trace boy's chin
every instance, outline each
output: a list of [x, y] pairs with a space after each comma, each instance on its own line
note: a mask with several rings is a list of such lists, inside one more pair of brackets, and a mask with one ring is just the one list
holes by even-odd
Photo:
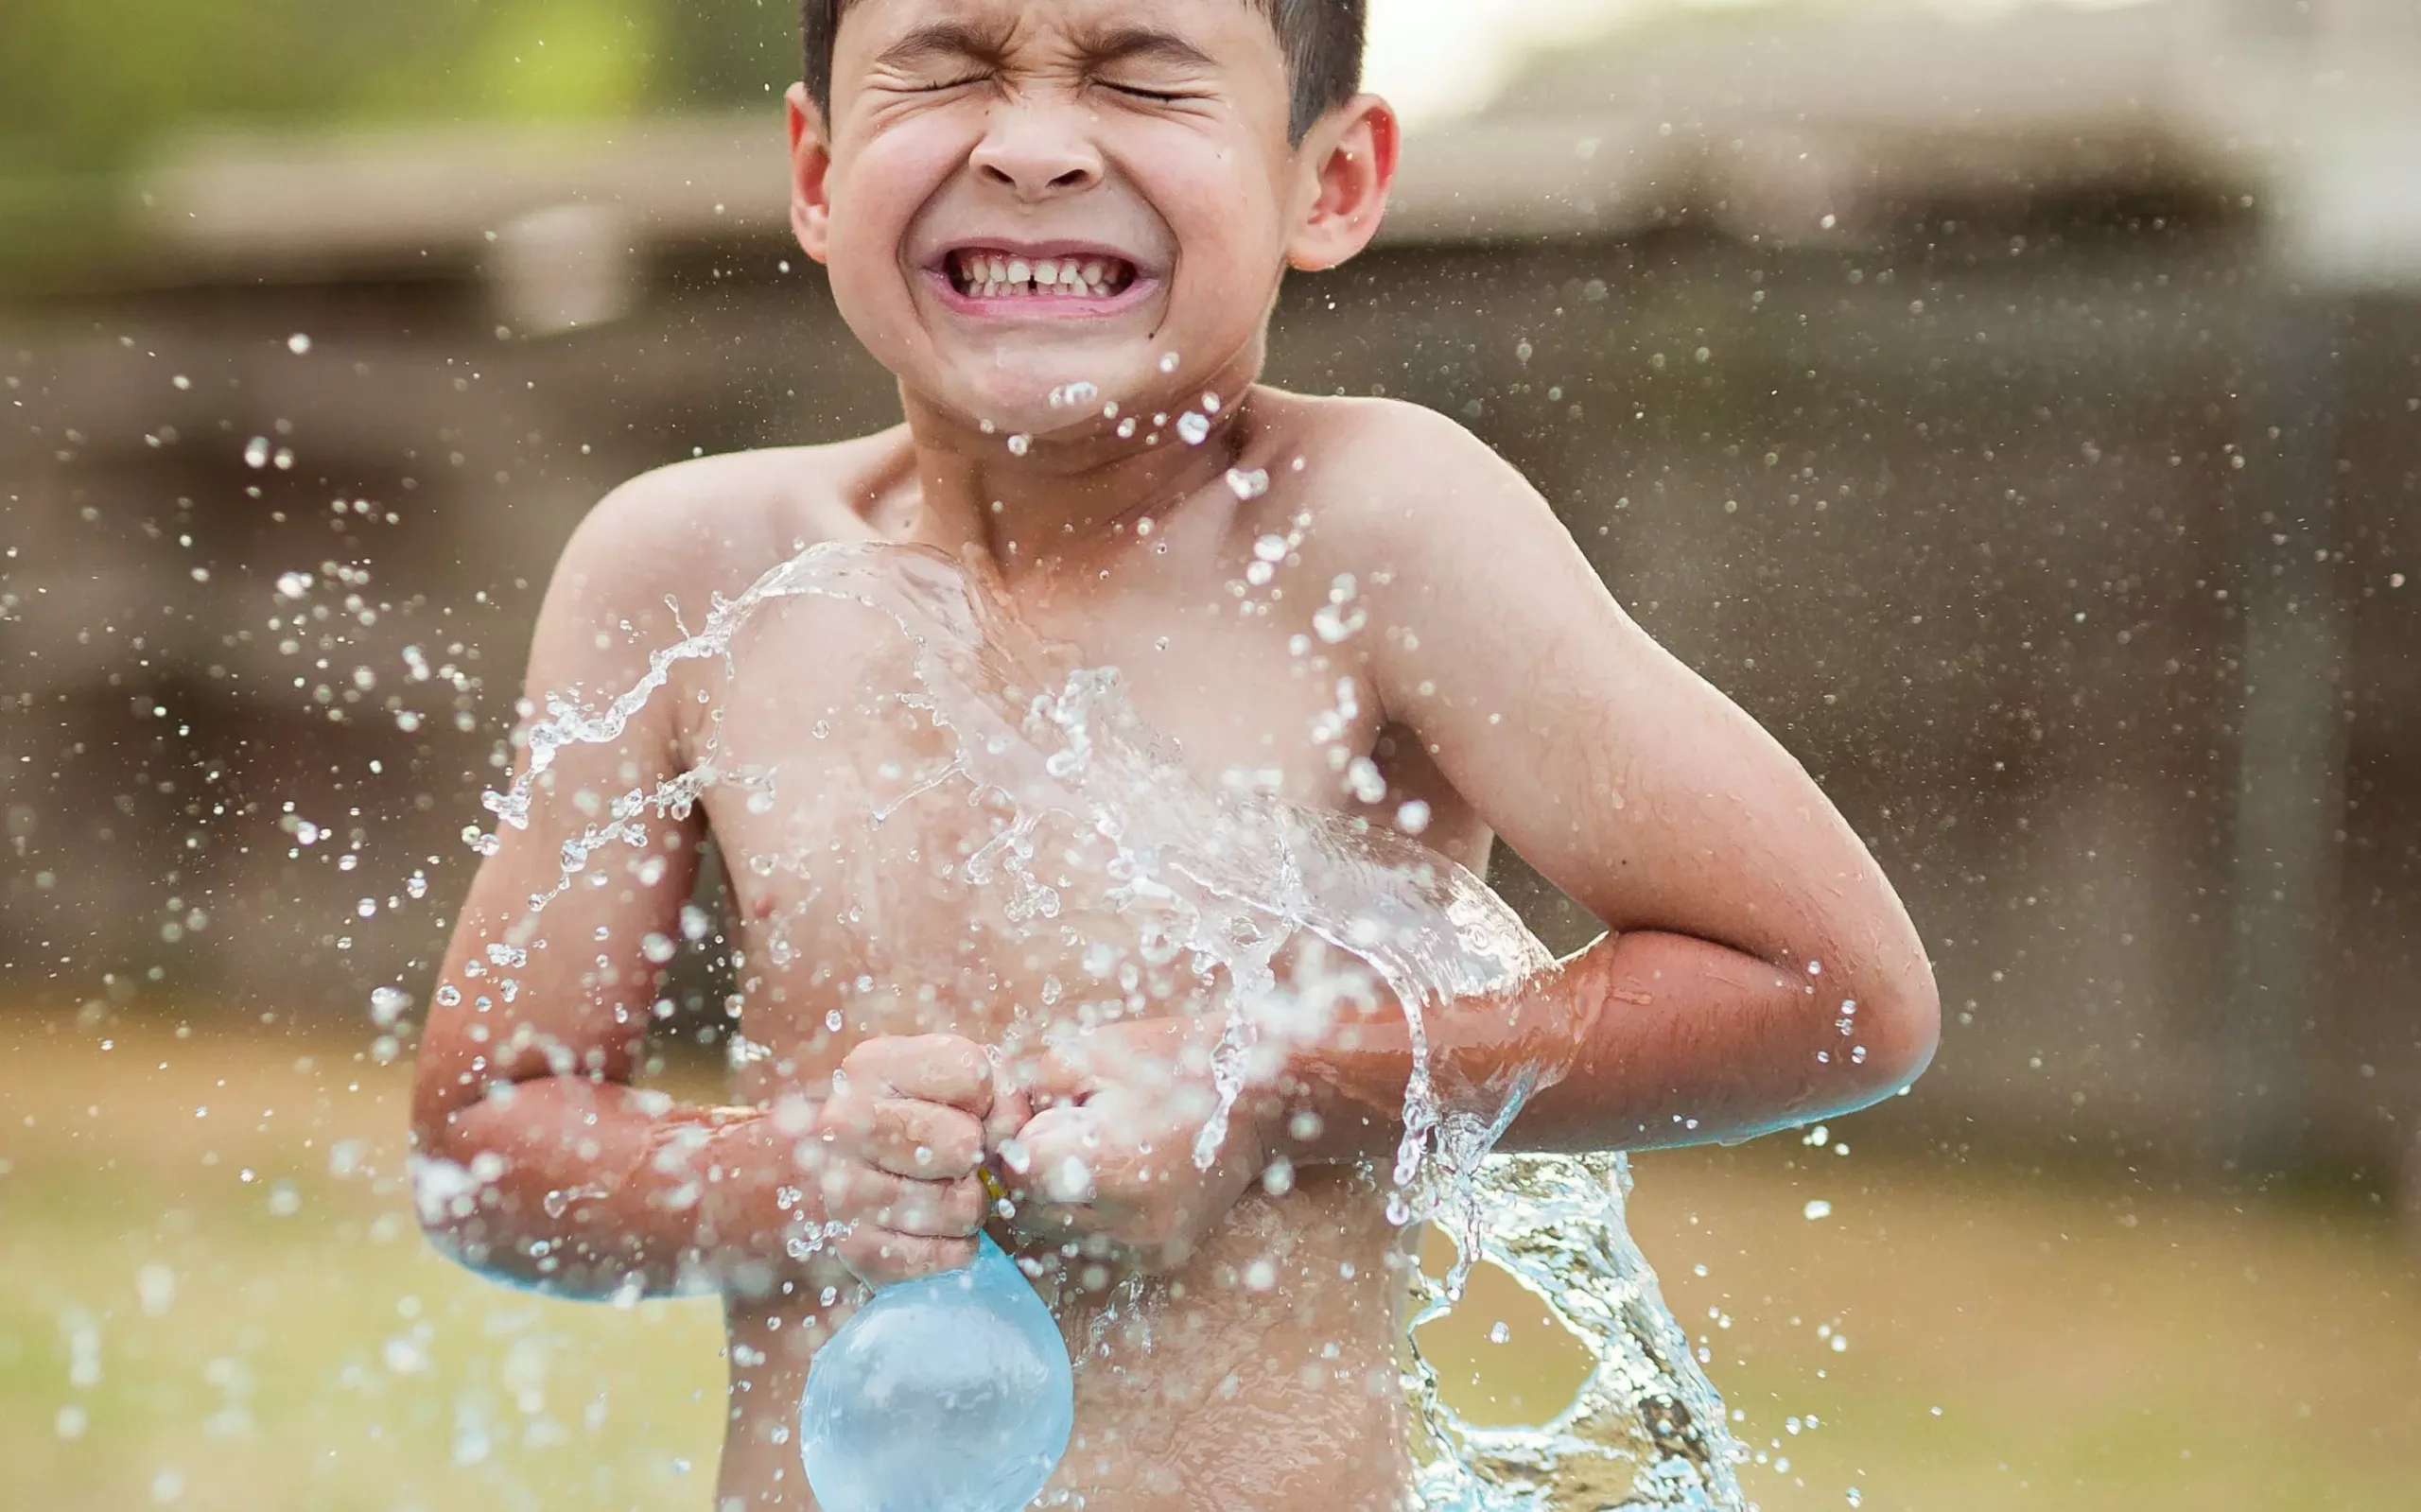
[[[982, 374], [981, 381], [954, 385], [945, 406], [980, 423], [987, 423], [1002, 436], [1040, 437], [1088, 434], [1113, 426], [1116, 417], [1133, 413], [1139, 405], [1132, 396], [1144, 388], [1138, 375], [1124, 371], [1130, 364], [1068, 362], [1063, 360], [1029, 368], [994, 367]], [[1114, 415], [1104, 413], [1114, 403], [1118, 406]]]

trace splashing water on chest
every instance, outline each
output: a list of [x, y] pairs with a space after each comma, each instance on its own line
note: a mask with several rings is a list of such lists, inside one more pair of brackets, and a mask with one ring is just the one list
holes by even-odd
[[[1444, 1402], [1436, 1372], [1408, 1341], [1403, 1355], [1419, 1504], [1440, 1511], [1743, 1507], [1724, 1411], [1624, 1225], [1629, 1172], [1621, 1155], [1575, 1157], [1492, 1154], [1536, 1076], [1492, 1093], [1443, 1092], [1431, 1075], [1426, 1016], [1551, 966], [1550, 955], [1477, 877], [1403, 837], [1244, 787], [1214, 789], [1190, 775], [1129, 704], [1116, 670], [1075, 667], [1017, 628], [969, 576], [938, 553], [892, 546], [832, 543], [780, 564], [737, 598], [718, 600], [703, 631], [653, 655], [645, 677], [606, 703], [584, 708], [556, 697], [531, 731], [525, 774], [486, 802], [502, 825], [527, 826], [537, 785], [567, 746], [609, 743], [692, 662], [731, 666], [737, 640], [777, 605], [813, 600], [857, 606], [896, 641], [901, 685], [862, 691], [920, 725], [932, 756], [862, 816], [875, 826], [918, 797], [952, 794], [989, 814], [987, 832], [951, 868], [957, 884], [986, 897], [998, 929], [1083, 945], [1087, 977], [1118, 985], [1175, 970], [1195, 987], [1178, 1009], [1221, 1017], [1212, 1075], [1219, 1102], [1193, 1152], [1208, 1166], [1240, 1091], [1288, 1045], [1378, 999], [1400, 1005], [1412, 1053], [1398, 1155], [1383, 1181], [1390, 1222], [1440, 1227], [1458, 1252], [1446, 1277], [1416, 1273], [1412, 1330], [1451, 1312], [1473, 1265], [1499, 1267], [1586, 1350], [1588, 1375], [1568, 1406], [1541, 1424], [1483, 1428]], [[643, 845], [651, 814], [685, 814], [721, 784], [770, 790], [762, 770], [720, 767], [712, 743], [688, 772], [656, 789], [625, 791], [562, 848], [563, 890], [607, 847]], [[1131, 985], [1085, 1004], [1091, 1022], [1147, 1008]], [[883, 928], [879, 912], [850, 926], [870, 935]]]

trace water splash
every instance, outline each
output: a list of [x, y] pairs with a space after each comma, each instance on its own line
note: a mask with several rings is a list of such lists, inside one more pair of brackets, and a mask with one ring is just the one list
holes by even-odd
[[[946, 793], [997, 816], [992, 834], [956, 866], [957, 878], [996, 903], [995, 930], [1083, 944], [1084, 970], [1102, 995], [1076, 1006], [1091, 1021], [1172, 1010], [1221, 1016], [1212, 1081], [1219, 1100], [1193, 1154], [1206, 1166], [1215, 1157], [1239, 1092], [1293, 1041], [1320, 1035], [1343, 1015], [1400, 1004], [1413, 1054], [1386, 1210], [1396, 1224], [1436, 1224], [1458, 1251], [1446, 1277], [1418, 1276], [1413, 1330], [1452, 1310], [1473, 1265], [1499, 1266], [1587, 1350], [1592, 1368], [1572, 1402], [1546, 1422], [1516, 1428], [1473, 1426], [1446, 1406], [1434, 1371], [1408, 1339], [1404, 1356], [1419, 1502], [1437, 1512], [1678, 1508], [1734, 1512], [1743, 1507], [1724, 1411], [1624, 1225], [1629, 1170], [1621, 1155], [1571, 1157], [1492, 1154], [1542, 1069], [1493, 1089], [1440, 1088], [1429, 1064], [1428, 1012], [1497, 990], [1553, 964], [1547, 951], [1477, 877], [1413, 842], [1362, 821], [1289, 804], [1246, 782], [1213, 788], [1192, 777], [1129, 703], [1116, 670], [1084, 668], [1019, 628], [971, 576], [938, 552], [873, 544], [824, 544], [777, 565], [736, 599], [718, 599], [700, 632], [653, 654], [639, 683], [592, 710], [550, 697], [519, 778], [486, 803], [505, 825], [527, 826], [537, 787], [566, 747], [615, 741], [684, 662], [733, 659], [735, 639], [777, 602], [811, 599], [862, 606], [897, 633], [908, 676], [876, 696], [936, 740], [931, 756], [865, 807], [863, 822], [877, 827], [913, 802]], [[717, 783], [742, 783], [770, 795], [776, 773], [720, 769], [712, 746], [691, 770], [655, 789], [626, 792], [563, 851], [564, 886], [610, 845], [645, 846], [644, 813], [683, 814]], [[853, 906], [846, 921], [869, 945], [884, 921]]]

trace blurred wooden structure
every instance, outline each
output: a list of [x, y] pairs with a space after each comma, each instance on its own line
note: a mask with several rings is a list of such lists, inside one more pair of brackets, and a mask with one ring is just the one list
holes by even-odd
[[[1942, 1064], [1905, 1110], [1952, 1140], [2028, 1138], [2098, 1160], [2265, 1169], [2306, 1157], [2374, 1171], [2409, 1156], [2421, 1101], [2421, 121], [2410, 97], [2421, 26], [2392, 0], [2284, 10], [2217, 0], [2097, 10], [2021, 5], [1977, 20], [1737, 13], [1544, 61], [1482, 118], [1415, 140], [1387, 243], [1347, 272], [1292, 287], [1274, 339], [1277, 381], [1416, 398], [1462, 418], [1540, 481], [1626, 601], [1657, 634], [1767, 721], [1826, 780], [1900, 878], [1938, 956], [1950, 1022]], [[382, 982], [419, 989], [511, 717], [522, 644], [554, 552], [589, 503], [623, 476], [696, 452], [851, 432], [885, 423], [892, 395], [785, 238], [779, 123], [772, 117], [325, 141], [188, 143], [141, 184], [141, 275], [50, 305], [0, 310], [0, 649], [9, 861], [0, 888], [0, 977], [62, 1002], [164, 988], [229, 989], [246, 1013], [348, 1015]], [[1510, 872], [1550, 933], [1579, 927]]]

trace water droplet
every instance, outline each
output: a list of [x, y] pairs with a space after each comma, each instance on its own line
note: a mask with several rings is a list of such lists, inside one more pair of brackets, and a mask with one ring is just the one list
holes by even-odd
[[298, 356], [305, 355], [311, 351], [313, 344], [311, 337], [305, 333], [298, 332], [288, 338], [287, 344], [289, 351]]
[[1386, 785], [1375, 763], [1368, 756], [1354, 756], [1349, 764], [1346, 780], [1348, 789], [1358, 802], [1367, 805], [1382, 803], [1386, 795]]
[[1314, 630], [1323, 642], [1332, 645], [1341, 643], [1367, 627], [1367, 611], [1358, 605], [1348, 608], [1332, 603], [1323, 605], [1314, 615]]
[[1159, 371], [1164, 374], [1173, 374], [1179, 365], [1180, 357], [1176, 352], [1172, 351], [1163, 354], [1158, 362]]
[[1178, 417], [1176, 428], [1180, 436], [1188, 444], [1198, 445], [1207, 440], [1210, 430], [1210, 421], [1202, 414], [1193, 411], [1188, 411]]
[[247, 466], [256, 470], [265, 468], [270, 461], [271, 447], [268, 438], [256, 436], [248, 441], [244, 454], [244, 461]]
[[1489, 1330], [1488, 1336], [1490, 1343], [1500, 1345], [1507, 1343], [1510, 1337], [1509, 1326], [1505, 1322], [1500, 1320], [1495, 1322]]
[[1094, 1190], [1093, 1177], [1089, 1168], [1081, 1158], [1070, 1155], [1047, 1173], [1043, 1184], [1047, 1195], [1054, 1201], [1064, 1203], [1086, 1203], [1091, 1200]]
[[1425, 802], [1416, 799], [1402, 804], [1397, 813], [1397, 826], [1404, 834], [1417, 836], [1425, 831], [1431, 821], [1431, 807]]
[[1226, 475], [1226, 481], [1230, 490], [1240, 501], [1250, 501], [1266, 494], [1270, 485], [1266, 470], [1257, 469], [1252, 470], [1229, 469]]
[[1011, 454], [1019, 457], [1027, 456], [1031, 448], [1031, 438], [1024, 434], [1016, 434], [1009, 437], [1006, 443]]
[[148, 1316], [156, 1317], [164, 1315], [173, 1304], [177, 1289], [177, 1277], [167, 1265], [152, 1262], [140, 1267], [136, 1277], [136, 1291], [143, 1312]]
[[1831, 1215], [1833, 1208], [1829, 1202], [1821, 1199], [1811, 1199], [1804, 1205], [1803, 1215], [1807, 1221], [1816, 1221], [1823, 1219]]
[[411, 996], [398, 988], [391, 985], [383, 985], [374, 989], [369, 997], [374, 1021], [381, 1028], [392, 1028], [411, 1004]]

